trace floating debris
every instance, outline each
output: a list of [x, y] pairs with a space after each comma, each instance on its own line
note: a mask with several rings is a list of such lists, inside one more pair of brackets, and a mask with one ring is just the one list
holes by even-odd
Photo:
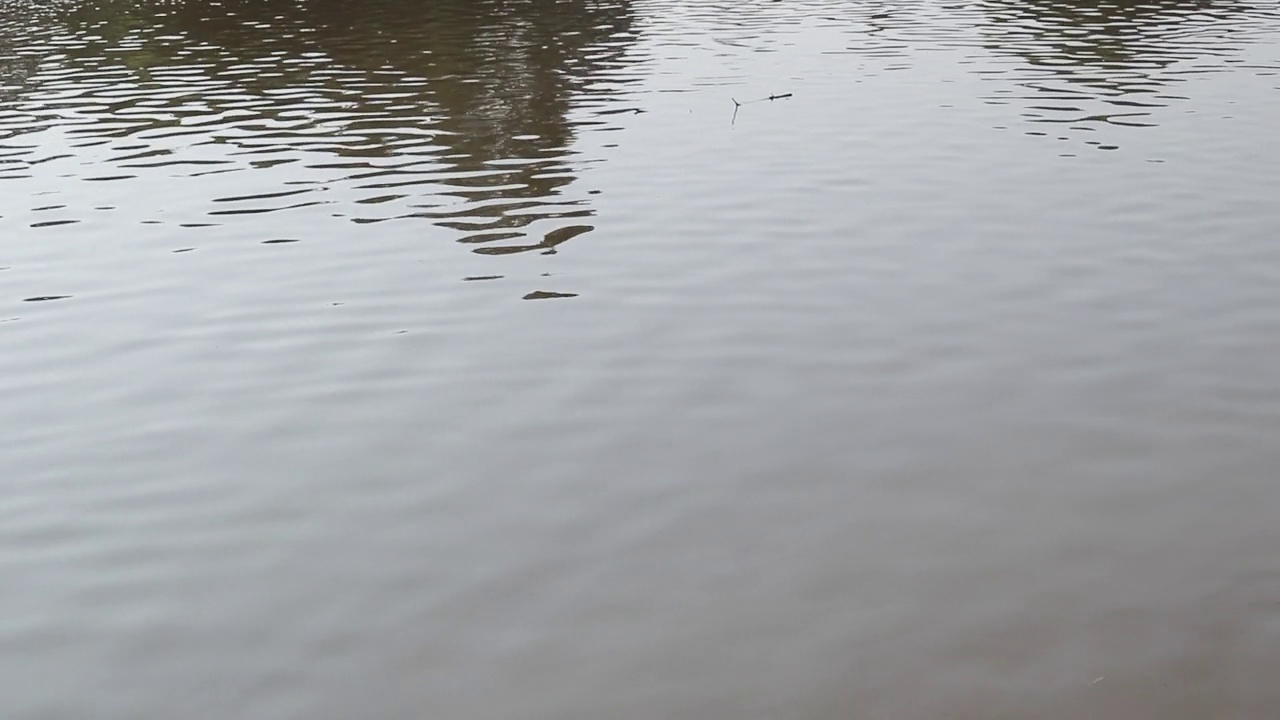
[[766, 97], [741, 102], [731, 97], [731, 101], [734, 103], [734, 112], [731, 124], [736, 123], [736, 117], [740, 108], [745, 105], [753, 104], [761, 102], [778, 100], [791, 98], [794, 93], [789, 92], [778, 94], [772, 94]]
[[545, 291], [534, 291], [524, 296], [523, 300], [536, 300], [562, 298], [578, 297], [578, 293], [565, 293]]

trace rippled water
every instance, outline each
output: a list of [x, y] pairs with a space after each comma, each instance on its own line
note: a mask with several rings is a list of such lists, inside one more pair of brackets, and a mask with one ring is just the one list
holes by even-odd
[[0, 643], [0, 715], [6, 718], [930, 718], [1265, 719], [1280, 714], [1280, 362], [1280, 12], [1273, 3], [1224, 0], [915, 2], [652, 0], [235, 1], [0, 1]]

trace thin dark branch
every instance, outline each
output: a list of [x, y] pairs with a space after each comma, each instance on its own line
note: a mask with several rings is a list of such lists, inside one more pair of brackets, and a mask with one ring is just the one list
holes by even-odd
[[731, 97], [734, 107], [734, 112], [731, 120], [731, 124], [735, 124], [737, 115], [740, 108], [745, 105], [767, 101], [771, 101], [791, 98], [794, 93], [788, 92], [780, 94], [772, 94], [763, 98], [741, 102]]

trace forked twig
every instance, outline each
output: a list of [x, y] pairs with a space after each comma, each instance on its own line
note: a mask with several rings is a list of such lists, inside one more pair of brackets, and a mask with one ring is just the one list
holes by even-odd
[[768, 101], [792, 98], [793, 93], [788, 92], [780, 94], [772, 94], [766, 97], [740, 102], [731, 97], [731, 100], [734, 104], [734, 112], [731, 120], [731, 124], [735, 124], [737, 115], [740, 108], [745, 105]]

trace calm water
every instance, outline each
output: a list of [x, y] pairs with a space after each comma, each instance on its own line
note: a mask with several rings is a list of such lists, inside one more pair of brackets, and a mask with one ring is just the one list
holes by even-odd
[[1280, 12], [1272, 1], [560, 0], [0, 1], [0, 715], [7, 719], [628, 719], [1269, 720], [1280, 715]]

